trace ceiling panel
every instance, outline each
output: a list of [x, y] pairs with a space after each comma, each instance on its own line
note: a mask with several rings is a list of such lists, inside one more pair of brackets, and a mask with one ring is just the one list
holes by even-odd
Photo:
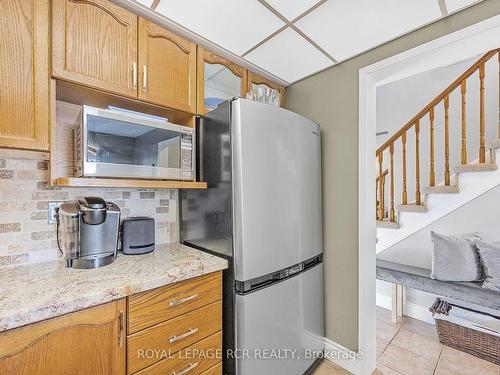
[[466, 7], [472, 4], [480, 2], [482, 0], [445, 0], [446, 6], [447, 4], [447, 9], [449, 13], [454, 12], [461, 9]]
[[296, 32], [289, 28], [287, 28], [245, 56], [246, 59], [260, 67], [290, 83], [291, 83], [334, 64], [333, 62]]
[[228, 50], [236, 54], [240, 55], [251, 48], [284, 25], [282, 21], [256, 0], [241, 0], [235, 1], [213, 0], [161, 0], [156, 11]]
[[319, 2], [319, 0], [267, 0], [266, 2], [274, 8], [286, 18], [291, 21], [300, 15]]
[[296, 26], [300, 29], [338, 61], [344, 60], [376, 46], [436, 19], [442, 15], [437, 0], [348, 0], [329, 0], [297, 22]]

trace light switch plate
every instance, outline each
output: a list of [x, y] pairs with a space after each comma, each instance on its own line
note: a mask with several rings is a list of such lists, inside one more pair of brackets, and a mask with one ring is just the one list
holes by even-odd
[[51, 224], [56, 224], [57, 222], [56, 209], [58, 206], [64, 202], [48, 202], [48, 223]]

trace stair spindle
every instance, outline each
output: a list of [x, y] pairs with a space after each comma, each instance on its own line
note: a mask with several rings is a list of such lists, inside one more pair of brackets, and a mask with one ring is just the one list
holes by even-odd
[[479, 158], [479, 163], [486, 163], [485, 135], [485, 109], [484, 92], [485, 64], [484, 62], [479, 66], [480, 90], [480, 135]]
[[402, 200], [402, 204], [405, 205], [407, 204], [407, 187], [406, 166], [406, 159], [407, 161], [406, 154], [406, 140], [407, 140], [406, 136], [406, 132], [405, 130], [402, 134], [402, 141], [403, 159], [402, 163], [403, 167], [403, 183]]
[[446, 95], [444, 98], [445, 121], [445, 186], [450, 186], [450, 169], [449, 136], [449, 95]]
[[378, 220], [383, 220], [384, 218], [385, 205], [384, 200], [384, 186], [383, 165], [383, 152], [382, 152], [378, 155], [379, 169], [379, 192], [378, 213]]
[[462, 124], [461, 131], [461, 164], [463, 165], [467, 164], [467, 136], [466, 131], [467, 133], [466, 124], [466, 80], [461, 81], [461, 126]]
[[499, 75], [499, 94], [498, 113], [498, 137], [500, 140], [500, 49], [498, 53], [498, 57]]
[[429, 110], [430, 128], [430, 166], [429, 185], [431, 186], [435, 186], [435, 179], [436, 181], [435, 172], [435, 136], [434, 131], [435, 133], [434, 124], [434, 107], [433, 107]]
[[391, 143], [390, 148], [390, 217], [389, 215], [390, 219], [391, 222], [395, 222], [394, 198], [394, 143]]
[[415, 197], [416, 205], [420, 205], [421, 203], [420, 182], [420, 170], [419, 149], [419, 138], [420, 120], [415, 121], [415, 132], [416, 140], [415, 138], [416, 146], [416, 184]]

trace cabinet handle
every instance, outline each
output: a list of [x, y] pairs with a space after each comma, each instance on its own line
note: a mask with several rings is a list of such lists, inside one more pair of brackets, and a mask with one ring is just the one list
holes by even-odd
[[119, 331], [118, 342], [120, 347], [123, 347], [124, 339], [123, 334], [124, 336], [124, 315], [123, 311], [120, 311], [119, 314]]
[[173, 343], [183, 339], [192, 335], [198, 332], [199, 329], [197, 328], [191, 328], [193, 329], [189, 329], [187, 332], [180, 335], [175, 335], [171, 337], [170, 338], [170, 343]]
[[190, 301], [193, 300], [198, 297], [198, 294], [195, 294], [188, 297], [178, 300], [174, 299], [169, 302], [169, 306], [172, 307], [174, 307], [180, 304], [182, 304]]
[[133, 88], [136, 89], [137, 89], [137, 64], [135, 61], [133, 64]]
[[146, 92], [147, 90], [147, 66], [145, 65], [143, 65], [143, 91]]
[[198, 362], [194, 362], [196, 363], [189, 363], [189, 366], [185, 369], [179, 372], [174, 371], [173, 370], [172, 375], [184, 375], [191, 371], [198, 366]]

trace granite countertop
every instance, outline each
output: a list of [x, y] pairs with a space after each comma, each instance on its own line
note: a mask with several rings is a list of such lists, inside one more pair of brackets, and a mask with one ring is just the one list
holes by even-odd
[[66, 268], [63, 259], [54, 261], [0, 269], [0, 332], [21, 326], [119, 299], [143, 291], [174, 283], [227, 268], [227, 261], [223, 259], [180, 244], [158, 245], [155, 251], [146, 255], [127, 256], [120, 253], [112, 264], [97, 269], [83, 270]]

